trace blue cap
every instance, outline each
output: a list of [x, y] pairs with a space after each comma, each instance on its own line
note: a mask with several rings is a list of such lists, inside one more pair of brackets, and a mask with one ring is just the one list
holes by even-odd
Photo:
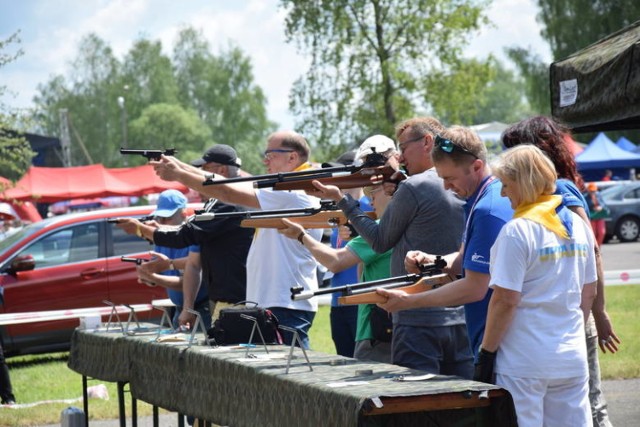
[[187, 199], [180, 191], [171, 189], [170, 190], [166, 190], [161, 193], [157, 201], [157, 207], [155, 211], [151, 213], [152, 216], [156, 216], [164, 218], [168, 218], [172, 216], [180, 209], [184, 209], [187, 205]]

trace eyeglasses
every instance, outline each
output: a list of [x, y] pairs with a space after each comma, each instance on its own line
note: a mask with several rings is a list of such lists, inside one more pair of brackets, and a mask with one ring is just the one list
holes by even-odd
[[399, 143], [399, 149], [401, 153], [405, 153], [404, 152], [406, 149], [406, 145], [410, 143], [419, 141], [424, 139], [425, 136], [423, 135], [412, 139]]
[[289, 153], [294, 152], [294, 150], [278, 149], [267, 149], [269, 150], [265, 150], [263, 154], [264, 158], [265, 159], [269, 160], [272, 156], [270, 155], [273, 153]]
[[478, 156], [470, 151], [456, 144], [450, 140], [442, 137], [440, 135], [436, 135], [434, 144], [443, 151], [450, 154], [455, 151], [458, 151], [462, 153], [467, 154], [474, 157], [474, 158], [478, 159]]

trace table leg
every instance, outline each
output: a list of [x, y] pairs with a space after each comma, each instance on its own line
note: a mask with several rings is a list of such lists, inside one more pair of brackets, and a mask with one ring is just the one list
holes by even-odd
[[124, 388], [125, 382], [121, 382], [117, 382], [118, 399], [119, 411], [119, 415], [120, 427], [126, 427], [125, 401], [124, 396]]
[[87, 377], [84, 375], [82, 375], [83, 400], [83, 406], [85, 417], [85, 427], [88, 427], [89, 423], [88, 421], [89, 417], [88, 400], [87, 381]]
[[153, 422], [153, 427], [159, 427], [159, 414], [158, 407], [155, 405], [152, 406]]
[[132, 427], [137, 427], [137, 399], [136, 399], [132, 396], [131, 395], [132, 411]]

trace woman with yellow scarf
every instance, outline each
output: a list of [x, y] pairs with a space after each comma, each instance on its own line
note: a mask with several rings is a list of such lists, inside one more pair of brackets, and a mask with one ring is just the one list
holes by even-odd
[[562, 196], [554, 195], [556, 174], [553, 164], [540, 149], [531, 145], [521, 145], [503, 152], [493, 167], [493, 173], [502, 180], [502, 195], [508, 197], [515, 211], [514, 218], [504, 226], [491, 250], [490, 286], [493, 290], [476, 375], [477, 380], [491, 381], [495, 362], [495, 382], [510, 392], [514, 400], [519, 426], [592, 426], [588, 395], [588, 373], [584, 326], [595, 294], [596, 276], [593, 236], [585, 222], [562, 204]]

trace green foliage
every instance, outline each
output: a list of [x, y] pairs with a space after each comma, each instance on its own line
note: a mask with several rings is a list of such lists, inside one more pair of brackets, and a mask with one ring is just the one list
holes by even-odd
[[215, 142], [228, 144], [236, 148], [243, 160], [243, 168], [256, 173], [263, 171], [257, 146], [262, 146], [265, 136], [276, 128], [266, 117], [266, 98], [261, 89], [254, 84], [251, 62], [238, 48], [232, 47], [215, 56], [200, 33], [189, 27], [180, 33], [171, 58], [163, 54], [161, 42], [142, 38], [136, 41], [120, 63], [115, 57], [109, 45], [94, 34], [87, 35], [83, 40], [68, 75], [53, 76], [47, 83], [39, 86], [35, 102], [38, 108], [37, 121], [42, 133], [58, 135], [60, 131], [60, 109], [67, 109], [72, 143], [72, 161], [74, 165], [100, 162], [108, 166], [124, 165], [125, 160], [117, 151], [120, 146], [152, 148], [179, 147], [179, 156], [187, 161], [202, 155], [203, 150]]
[[[29, 144], [19, 131], [23, 128], [25, 119], [24, 112], [15, 110], [10, 110], [4, 105], [0, 103], [0, 176], [13, 180], [17, 180], [27, 170], [31, 163], [31, 159], [35, 154], [31, 149]], [[0, 68], [18, 59], [23, 53], [22, 49], [18, 48], [14, 51], [9, 51], [13, 46], [20, 44], [19, 33], [14, 33], [6, 39], [0, 41]], [[0, 98], [7, 92], [7, 86], [0, 83]]]
[[549, 115], [551, 111], [550, 109], [549, 76], [548, 65], [543, 62], [539, 56], [524, 48], [515, 47], [507, 49], [507, 54], [510, 59], [514, 61], [525, 81], [525, 91], [528, 101], [531, 106], [532, 110], [538, 114]]
[[634, 0], [538, 0], [540, 11], [537, 19], [545, 26], [541, 34], [549, 43], [553, 56], [557, 60], [563, 59], [577, 51], [637, 21], [640, 14], [640, 3]]
[[[486, 21], [483, 12], [486, 1], [419, 0], [323, 0], [312, 2], [301, 0], [281, 0], [281, 6], [287, 11], [286, 34], [289, 42], [294, 42], [302, 53], [310, 57], [310, 65], [306, 74], [295, 83], [290, 100], [290, 106], [297, 119], [297, 127], [321, 148], [340, 144], [340, 151], [372, 133], [381, 133], [392, 136], [395, 123], [432, 107], [430, 90], [432, 77], [436, 79], [451, 66], [458, 63], [462, 48], [475, 31]], [[449, 112], [447, 106], [437, 106], [439, 110]], [[459, 112], [451, 112], [451, 116], [459, 116]]]
[[[563, 59], [608, 35], [615, 32], [636, 21], [640, 15], [640, 2], [629, 0], [538, 0], [539, 12], [537, 17], [543, 28], [541, 32], [542, 37], [549, 43], [554, 61]], [[522, 47], [512, 47], [506, 50], [510, 58], [515, 62], [526, 82], [526, 91], [528, 100], [533, 110], [539, 114], [550, 114], [549, 71], [549, 64], [544, 63], [539, 56]]]
[[[176, 148], [180, 157], [188, 161], [192, 159], [199, 158], [208, 146], [212, 145], [211, 130], [200, 119], [194, 111], [183, 109], [180, 105], [164, 104], [153, 104], [142, 111], [141, 115], [130, 123], [129, 148], [148, 149], [157, 149]], [[145, 163], [147, 159], [135, 157], [140, 165]]]

